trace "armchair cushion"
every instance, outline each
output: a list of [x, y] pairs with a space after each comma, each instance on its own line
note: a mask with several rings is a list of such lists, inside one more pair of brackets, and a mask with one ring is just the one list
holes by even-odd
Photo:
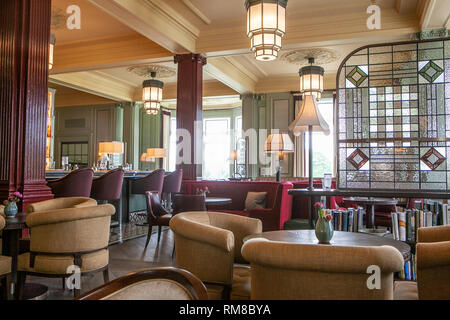
[[[30, 267], [30, 253], [26, 253], [18, 256], [18, 270], [21, 271], [59, 275], [60, 274], [67, 274], [67, 267], [74, 265], [74, 259], [73, 255], [36, 255], [35, 259], [35, 263], [33, 268]], [[82, 255], [82, 260], [81, 273], [97, 270], [107, 266], [109, 262], [109, 254], [107, 249]]]
[[394, 283], [394, 300], [418, 300], [418, 292], [417, 283], [412, 281], [397, 281], [395, 282]]
[[10, 273], [11, 271], [11, 257], [1, 256], [0, 257], [0, 276], [2, 276]]

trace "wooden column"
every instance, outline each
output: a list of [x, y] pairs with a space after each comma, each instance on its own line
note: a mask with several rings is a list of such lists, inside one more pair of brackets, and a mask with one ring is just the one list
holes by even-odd
[[53, 196], [45, 181], [46, 119], [48, 92], [48, 75], [49, 47], [51, 12], [51, 0], [1, 0], [0, 6], [0, 106], [0, 199], [5, 199], [16, 190], [24, 194], [23, 209], [31, 203], [52, 198]]
[[[202, 176], [202, 167], [201, 163], [203, 143], [202, 108], [202, 100], [203, 92], [202, 88], [203, 78], [203, 67], [206, 63], [206, 58], [198, 54], [184, 54], [175, 56], [175, 61], [178, 65], [177, 102], [177, 129], [184, 129], [188, 131], [191, 137], [191, 141], [190, 150], [184, 150], [181, 152], [189, 152], [191, 161], [188, 163], [184, 163], [177, 165], [177, 169], [183, 169], [183, 180], [194, 180]], [[186, 159], [185, 154], [177, 154], [177, 164], [180, 157]]]

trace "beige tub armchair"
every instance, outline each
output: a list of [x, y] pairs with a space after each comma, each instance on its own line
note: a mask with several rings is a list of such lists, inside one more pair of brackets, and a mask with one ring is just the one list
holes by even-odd
[[418, 233], [418, 242], [416, 246], [416, 254], [417, 282], [407, 281], [397, 281], [395, 284], [395, 300], [450, 300], [450, 226], [438, 226], [434, 227], [419, 228]]
[[[398, 250], [390, 246], [376, 247], [352, 247], [321, 245], [307, 245], [270, 241], [258, 238], [247, 241], [242, 248], [243, 257], [251, 262], [251, 300], [326, 300], [393, 299], [393, 291], [394, 273], [400, 271], [403, 266], [403, 257]], [[369, 290], [367, 283], [372, 273], [367, 273], [368, 266], [378, 266], [380, 270], [380, 289]]]
[[170, 227], [175, 235], [175, 244], [178, 267], [189, 271], [204, 282], [208, 290], [208, 295], [211, 300], [226, 299], [230, 298], [234, 300], [249, 299], [250, 293], [250, 271], [248, 265], [235, 265], [249, 263], [241, 256], [241, 248], [245, 237], [249, 235], [262, 232], [262, 222], [256, 219], [230, 214], [211, 212], [185, 212], [174, 216], [170, 222]]
[[[60, 278], [64, 279], [71, 275], [67, 273], [69, 266], [79, 266], [82, 276], [90, 273], [103, 271], [105, 283], [109, 281], [108, 276], [109, 255], [108, 250], [111, 217], [115, 212], [114, 206], [107, 204], [105, 205], [34, 212], [27, 216], [26, 222], [31, 230], [30, 245], [30, 252], [20, 255], [18, 259], [18, 290], [19, 298], [23, 291], [26, 275]], [[80, 293], [80, 289], [74, 289], [75, 297]]]

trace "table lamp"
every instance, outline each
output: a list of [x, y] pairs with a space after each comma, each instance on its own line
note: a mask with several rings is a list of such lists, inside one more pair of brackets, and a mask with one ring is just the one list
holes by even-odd
[[[167, 155], [167, 153], [165, 149], [161, 148], [148, 148], [146, 154], [146, 162], [155, 162], [157, 158], [158, 159], [162, 159], [166, 157]], [[141, 157], [142, 159], [142, 156]]]
[[238, 157], [237, 150], [233, 150], [231, 153], [230, 157], [230, 160], [234, 161], [233, 162], [233, 178], [232, 176], [233, 180], [236, 176], [237, 166], [237, 161]]
[[107, 159], [107, 170], [110, 170], [110, 160], [109, 155], [114, 154], [124, 154], [124, 143], [122, 142], [112, 141], [114, 142], [100, 142], [99, 145], [99, 155], [101, 156], [105, 156]]
[[278, 157], [280, 164], [277, 170], [276, 178], [278, 182], [281, 182], [282, 166], [282, 162], [284, 158], [285, 153], [294, 153], [294, 145], [289, 135], [285, 133], [281, 134], [279, 133], [277, 134], [271, 134], [267, 137], [264, 148], [265, 152], [272, 153], [278, 153]]
[[309, 185], [308, 190], [314, 190], [313, 185], [313, 164], [312, 141], [312, 132], [324, 132], [327, 136], [331, 133], [327, 122], [323, 118], [318, 109], [316, 98], [312, 95], [303, 95], [303, 102], [299, 113], [293, 123], [289, 126], [289, 130], [293, 131], [295, 136], [299, 136], [303, 132], [309, 132]]

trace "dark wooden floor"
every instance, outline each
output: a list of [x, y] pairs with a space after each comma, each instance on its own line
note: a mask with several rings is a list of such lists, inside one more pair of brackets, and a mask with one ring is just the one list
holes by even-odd
[[[150, 244], [146, 250], [144, 249], [146, 237], [143, 237], [110, 246], [110, 264], [109, 268], [110, 280], [114, 279], [132, 272], [150, 268], [166, 266], [175, 266], [176, 256], [172, 261], [173, 239], [173, 233], [168, 229], [163, 232], [159, 246], [157, 248], [157, 235], [155, 226]], [[48, 294], [48, 300], [70, 300], [74, 297], [72, 291], [62, 289], [62, 279], [41, 278], [29, 276], [26, 283], [37, 283], [46, 285], [49, 289]], [[101, 273], [83, 277], [81, 285], [81, 293], [87, 292], [99, 286], [103, 285], [103, 280], [102, 271]]]

